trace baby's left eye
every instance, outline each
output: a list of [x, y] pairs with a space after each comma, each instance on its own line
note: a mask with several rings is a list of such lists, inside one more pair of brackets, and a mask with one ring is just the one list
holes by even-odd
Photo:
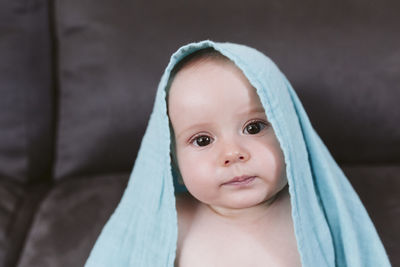
[[245, 126], [244, 132], [245, 134], [249, 134], [253, 135], [258, 133], [267, 126], [266, 125], [266, 124], [260, 121], [255, 121], [257, 122], [252, 122]]

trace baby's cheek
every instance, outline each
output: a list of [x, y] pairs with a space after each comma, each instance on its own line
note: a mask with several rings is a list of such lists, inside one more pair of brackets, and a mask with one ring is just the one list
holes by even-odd
[[264, 142], [253, 147], [253, 152], [252, 156], [255, 157], [255, 161], [257, 162], [258, 166], [268, 172], [271, 179], [275, 179], [278, 175], [280, 177], [285, 170], [285, 166], [283, 154], [278, 144], [271, 142]]
[[187, 188], [192, 195], [199, 200], [204, 202], [208, 200], [214, 194], [216, 183], [216, 178], [211, 166], [205, 163], [203, 164], [197, 160], [191, 160], [187, 158], [182, 161], [183, 167], [181, 171], [184, 182]]
[[274, 159], [274, 169], [275, 176], [277, 180], [277, 185], [279, 188], [283, 188], [287, 183], [286, 168], [286, 166], [283, 153], [280, 147], [274, 147], [276, 148], [272, 151]]

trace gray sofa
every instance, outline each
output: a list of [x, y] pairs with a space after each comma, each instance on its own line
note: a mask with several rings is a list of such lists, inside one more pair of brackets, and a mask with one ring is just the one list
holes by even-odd
[[345, 172], [364, 203], [390, 256], [393, 266], [400, 266], [400, 147], [400, 30], [400, 1], [341, 0], [337, 1], [264, 1], [260, 0], [238, 1], [196, 1], [48, 0], [0, 1], [0, 267], [36, 267], [82, 266], [103, 226], [118, 203], [125, 187], [151, 110], [157, 84], [172, 52], [184, 43], [205, 39], [243, 43], [255, 47], [270, 56], [286, 74], [301, 98], [315, 128]]

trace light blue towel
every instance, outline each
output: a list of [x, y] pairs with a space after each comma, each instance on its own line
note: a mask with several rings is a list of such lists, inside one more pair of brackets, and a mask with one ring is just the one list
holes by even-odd
[[251, 84], [255, 87], [282, 148], [285, 158], [296, 238], [302, 265], [308, 267], [336, 266], [367, 267], [381, 267], [390, 266], [386, 253], [374, 227], [365, 209], [345, 176], [311, 125], [309, 120], [298, 97], [285, 77], [271, 60], [257, 50], [241, 45], [207, 41], [182, 46], [172, 57], [159, 84], [153, 111], [134, 166], [128, 186], [118, 207], [104, 228], [94, 247], [86, 264], [87, 267], [108, 267], [127, 266], [144, 267], [173, 266], [176, 252], [177, 238], [177, 216], [174, 193], [176, 182], [171, 170], [170, 147], [171, 140], [166, 102], [166, 87], [170, 72], [177, 62], [192, 52], [203, 48], [212, 47], [230, 59], [244, 72]]

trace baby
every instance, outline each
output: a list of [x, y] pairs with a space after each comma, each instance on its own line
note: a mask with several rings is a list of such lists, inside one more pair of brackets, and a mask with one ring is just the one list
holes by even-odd
[[184, 184], [189, 192], [176, 195], [179, 231], [175, 266], [185, 267], [206, 266], [301, 266], [291, 216], [291, 209], [283, 154], [273, 129], [266, 116], [264, 109], [256, 92], [242, 72], [227, 58], [213, 49], [203, 49], [192, 54], [176, 65], [171, 75], [168, 102], [168, 113], [173, 128], [175, 149], [173, 160], [177, 165]]
[[273, 62], [259, 51], [243, 45], [205, 41], [184, 45], [173, 55], [160, 81], [153, 110], [128, 185], [118, 207], [104, 228], [89, 257], [85, 267], [203, 267], [294, 266], [317, 267], [325, 266], [382, 267], [390, 266], [385, 250], [364, 207], [345, 176], [313, 128], [293, 88]]

